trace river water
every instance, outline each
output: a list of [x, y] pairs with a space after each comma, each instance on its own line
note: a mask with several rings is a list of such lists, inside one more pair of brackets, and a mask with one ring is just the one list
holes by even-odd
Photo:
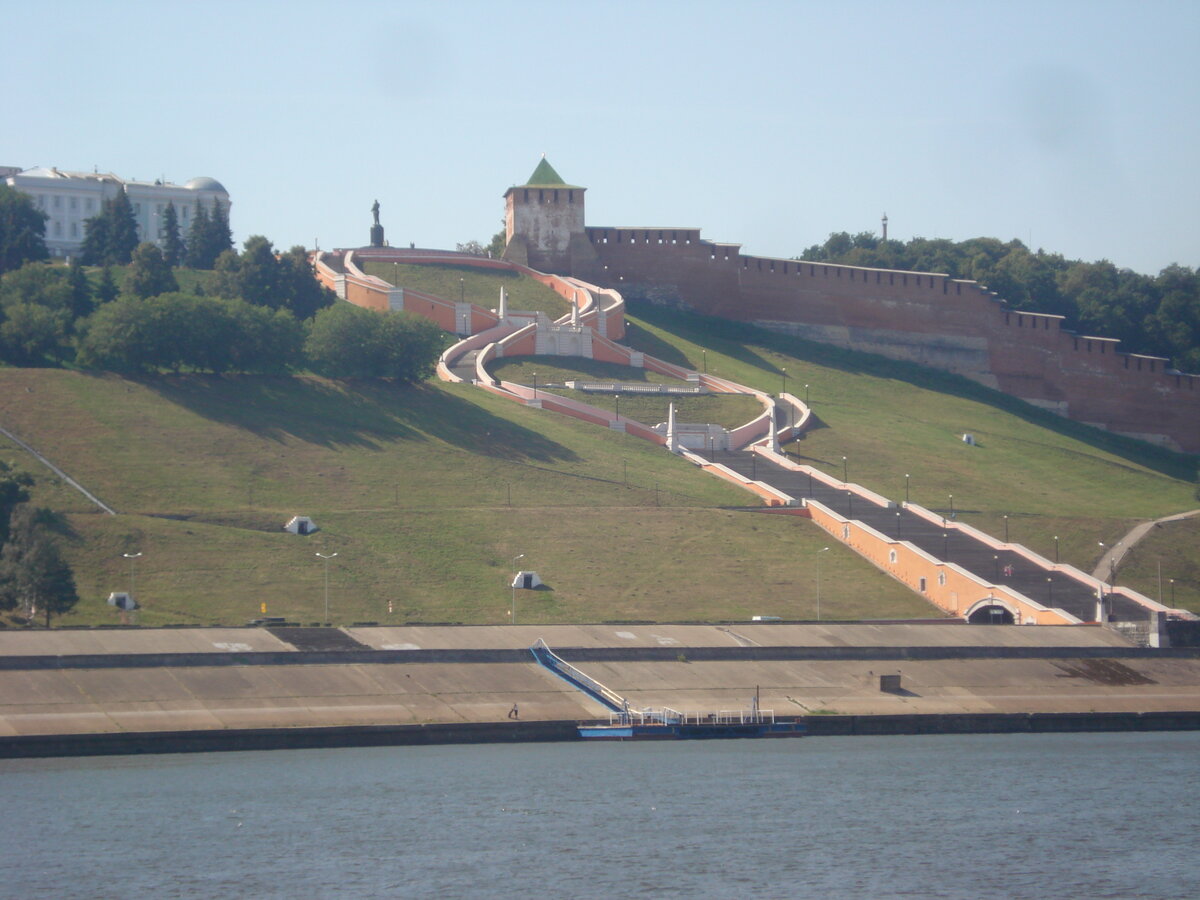
[[546, 744], [303, 751], [0, 761], [0, 896], [16, 898], [616, 897], [783, 898], [1190, 898], [1200, 897], [1200, 856], [1197, 845], [1200, 733], [816, 738], [606, 745]]

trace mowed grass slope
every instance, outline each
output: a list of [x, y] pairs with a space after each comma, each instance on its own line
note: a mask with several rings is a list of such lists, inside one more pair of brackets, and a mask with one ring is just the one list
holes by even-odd
[[395, 285], [432, 294], [450, 301], [462, 300], [489, 309], [498, 308], [501, 286], [508, 293], [508, 308], [512, 310], [541, 311], [556, 319], [570, 311], [570, 304], [550, 288], [533, 279], [511, 271], [447, 265], [399, 264], [376, 261], [363, 261], [362, 270]]
[[[1135, 523], [1197, 508], [1196, 456], [1173, 453], [1064, 420], [962, 379], [875, 356], [844, 351], [732, 323], [638, 305], [632, 315], [629, 342], [637, 348], [698, 369], [706, 357], [709, 372], [771, 392], [786, 389], [803, 400], [807, 392], [818, 423], [813, 429], [784, 448], [791, 457], [842, 478], [844, 455], [849, 479], [894, 500], [905, 500], [906, 476], [911, 500], [949, 516], [952, 503], [956, 518], [1003, 538], [1007, 517], [1009, 538], [1054, 559], [1057, 542], [1059, 558], [1089, 572], [1103, 552], [1098, 542], [1115, 545]], [[1181, 527], [1172, 558], [1180, 562], [1175, 572], [1177, 604], [1200, 612], [1200, 580], [1189, 577], [1183, 559], [1200, 559], [1200, 545]], [[1157, 581], [1129, 568], [1127, 583], [1154, 598]], [[979, 443], [973, 447], [962, 443], [962, 434], [971, 432]]]
[[[338, 553], [329, 564], [331, 617], [335, 621], [506, 622], [513, 563], [537, 571], [553, 590], [517, 593], [519, 621], [720, 620], [763, 614], [802, 618], [815, 615], [815, 555], [822, 546], [822, 615], [832, 618], [924, 617], [937, 613], [913, 594], [841, 548], [803, 518], [727, 510], [757, 503], [752, 496], [701, 473], [662, 450], [632, 437], [514, 404], [462, 384], [399, 388], [381, 382], [336, 382], [315, 378], [117, 377], [52, 370], [0, 370], [0, 422], [39, 449], [121, 514], [107, 517], [1, 437], [0, 455], [39, 476], [34, 499], [67, 514], [67, 546], [84, 599], [70, 623], [115, 622], [103, 598], [135, 578], [145, 624], [242, 622], [262, 612], [308, 623], [323, 619], [324, 565], [315, 553]], [[788, 453], [840, 477], [845, 455], [849, 478], [894, 499], [904, 499], [906, 473], [912, 501], [950, 513], [992, 532], [1054, 555], [1085, 570], [1135, 522], [1193, 508], [1195, 461], [1058, 420], [949, 376], [690, 315], [634, 308], [629, 343], [650, 354], [772, 392], [808, 393], [819, 421]], [[1165, 579], [1175, 578], [1176, 603], [1200, 609], [1195, 532], [1185, 527], [1164, 532], [1153, 567], [1130, 561], [1119, 578], [1152, 596], [1159, 561]], [[591, 364], [535, 359], [503, 360], [504, 374], [517, 380], [576, 373], [618, 376]], [[322, 531], [304, 539], [280, 530], [292, 514], [312, 515]], [[743, 415], [700, 407], [682, 417], [740, 425]], [[652, 424], [660, 417], [622, 397], [621, 412]], [[123, 553], [142, 552], [131, 572]], [[975, 434], [978, 447], [961, 444], [963, 432]]]
[[[54, 370], [0, 370], [0, 420], [120, 513], [101, 515], [5, 440], [0, 453], [40, 477], [34, 499], [68, 513], [67, 553], [75, 566], [83, 602], [65, 624], [116, 621], [102, 598], [135, 580], [143, 624], [242, 622], [262, 612], [308, 623], [323, 620], [324, 564], [315, 553], [338, 554], [330, 563], [331, 618], [336, 622], [504, 622], [509, 615], [512, 560], [539, 573], [553, 590], [519, 593], [518, 621], [737, 619], [760, 613], [798, 617], [815, 615], [814, 552], [828, 542], [807, 520], [721, 509], [755, 504], [754, 498], [637, 439], [503, 401], [469, 386], [428, 385], [405, 389], [378, 383], [339, 383], [311, 378], [160, 377], [135, 381]], [[841, 549], [824, 555], [823, 616], [928, 616], [933, 610], [905, 589]], [[307, 538], [284, 533], [281, 526], [292, 514], [310, 514], [323, 530]], [[132, 565], [121, 554], [142, 552]]]

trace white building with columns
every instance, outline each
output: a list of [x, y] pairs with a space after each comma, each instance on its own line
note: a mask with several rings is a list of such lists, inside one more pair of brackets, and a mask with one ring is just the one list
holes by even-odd
[[196, 177], [181, 185], [162, 181], [146, 182], [122, 179], [110, 173], [69, 172], [52, 167], [41, 167], [18, 171], [0, 166], [4, 182], [9, 186], [29, 195], [37, 208], [47, 214], [45, 241], [51, 256], [72, 256], [82, 248], [85, 232], [84, 222], [99, 213], [103, 202], [122, 190], [127, 194], [137, 223], [139, 239], [163, 246], [166, 237], [164, 221], [165, 208], [169, 202], [174, 204], [181, 235], [185, 240], [198, 204], [203, 203], [206, 212], [211, 213], [214, 203], [220, 203], [227, 216], [231, 207], [228, 192], [218, 181], [209, 177]]

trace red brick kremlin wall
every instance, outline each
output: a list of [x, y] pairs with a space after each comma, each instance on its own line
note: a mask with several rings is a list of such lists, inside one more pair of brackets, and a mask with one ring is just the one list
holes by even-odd
[[980, 284], [936, 274], [872, 269], [741, 255], [739, 245], [703, 241], [698, 229], [586, 227], [586, 234], [596, 253], [596, 263], [575, 274], [638, 299], [642, 296], [705, 314], [750, 322], [811, 339], [955, 372], [1078, 421], [1190, 452], [1200, 452], [1200, 376], [1173, 372], [1165, 359], [1117, 352], [1115, 340], [1077, 335], [1062, 329], [1062, 317], [1016, 312]]

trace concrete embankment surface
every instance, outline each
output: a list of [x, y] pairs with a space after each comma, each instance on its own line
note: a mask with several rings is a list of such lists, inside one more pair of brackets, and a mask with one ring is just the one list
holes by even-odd
[[[178, 749], [209, 749], [245, 734], [245, 746], [337, 746], [347, 740], [389, 743], [471, 740], [547, 740], [571, 737], [561, 724], [607, 715], [601, 706], [535, 663], [525, 650], [539, 637], [582, 670], [639, 707], [663, 705], [695, 713], [746, 708], [755, 692], [776, 715], [813, 715], [813, 733], [871, 733], [870, 717], [895, 717], [893, 730], [1036, 730], [1060, 714], [1082, 714], [1113, 727], [1185, 727], [1197, 717], [1153, 715], [1200, 712], [1200, 652], [1140, 650], [1101, 628], [986, 627], [934, 624], [773, 624], [733, 625], [628, 625], [310, 629], [132, 629], [0, 633], [0, 754], [39, 744], [50, 753], [79, 752], [89, 734], [94, 752], [145, 752], [115, 747], [152, 746], [155, 733]], [[899, 675], [899, 688], [881, 691], [882, 675]], [[292, 742], [264, 734], [290, 733]], [[520, 720], [507, 718], [516, 703]]]

